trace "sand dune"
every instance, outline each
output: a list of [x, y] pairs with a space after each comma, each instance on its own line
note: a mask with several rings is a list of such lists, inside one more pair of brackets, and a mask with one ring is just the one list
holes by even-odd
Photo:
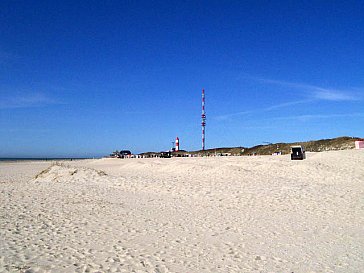
[[364, 198], [364, 152], [355, 150], [334, 152], [310, 153], [306, 161], [290, 161], [288, 156], [149, 159], [108, 159], [65, 162], [61, 164], [32, 162], [24, 163], [0, 163], [0, 272], [296, 272], [361, 272], [364, 267]]

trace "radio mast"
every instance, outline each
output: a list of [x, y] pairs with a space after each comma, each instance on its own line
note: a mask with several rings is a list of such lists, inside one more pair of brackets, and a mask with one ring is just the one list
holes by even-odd
[[205, 104], [205, 92], [203, 88], [202, 91], [202, 116], [201, 114], [202, 120], [201, 124], [202, 126], [202, 150], [205, 150], [205, 131], [206, 121]]

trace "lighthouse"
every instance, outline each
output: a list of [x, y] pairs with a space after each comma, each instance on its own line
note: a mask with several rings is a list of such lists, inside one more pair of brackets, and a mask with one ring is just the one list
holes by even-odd
[[175, 151], [178, 152], [179, 150], [180, 144], [179, 143], [179, 139], [180, 138], [176, 137], [175, 144]]

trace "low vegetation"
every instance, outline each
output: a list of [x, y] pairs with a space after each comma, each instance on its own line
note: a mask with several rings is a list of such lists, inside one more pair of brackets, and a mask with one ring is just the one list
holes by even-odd
[[218, 148], [214, 149], [209, 149], [204, 151], [200, 151], [188, 152], [194, 154], [198, 154], [211, 155], [215, 154], [222, 155], [270, 155], [276, 152], [280, 152], [283, 154], [290, 154], [290, 147], [294, 145], [303, 145], [306, 151], [311, 152], [316, 152], [336, 150], [340, 150], [355, 149], [355, 141], [361, 139], [357, 137], [345, 137], [347, 136], [330, 139], [326, 139], [311, 141], [304, 142], [284, 143], [273, 143], [265, 145], [259, 145], [252, 147], [248, 148], [242, 147]]

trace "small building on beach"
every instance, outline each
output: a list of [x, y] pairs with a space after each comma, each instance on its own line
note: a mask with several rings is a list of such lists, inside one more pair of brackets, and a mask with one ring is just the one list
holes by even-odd
[[358, 149], [364, 149], [364, 140], [357, 140], [359, 141], [355, 141], [355, 148]]
[[128, 158], [132, 157], [132, 153], [128, 150], [124, 150], [118, 151], [118, 150], [116, 151], [111, 154], [110, 153], [110, 157], [119, 158]]

